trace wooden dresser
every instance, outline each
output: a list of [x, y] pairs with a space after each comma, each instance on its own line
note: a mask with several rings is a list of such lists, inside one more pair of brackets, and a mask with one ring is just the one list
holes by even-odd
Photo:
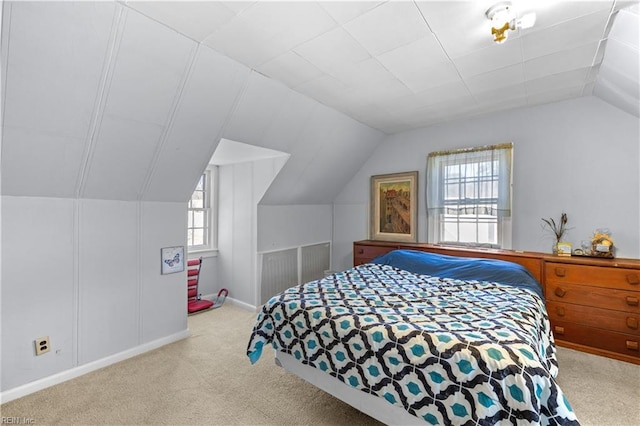
[[511, 261], [525, 266], [543, 286], [549, 316], [556, 343], [561, 346], [625, 361], [640, 364], [640, 259], [602, 259], [582, 257], [561, 257], [543, 253], [506, 250], [459, 248], [419, 243], [401, 243], [363, 240], [354, 242], [353, 253], [354, 266], [371, 261], [376, 257], [396, 249], [410, 249], [457, 256], [491, 258]]
[[596, 259], [592, 258], [547, 256], [544, 260], [544, 282], [547, 308], [556, 341], [559, 345], [640, 364], [640, 328], [640, 261], [627, 259]]

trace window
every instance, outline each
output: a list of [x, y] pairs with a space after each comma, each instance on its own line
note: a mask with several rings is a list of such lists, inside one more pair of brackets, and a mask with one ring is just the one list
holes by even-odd
[[435, 152], [429, 154], [427, 168], [427, 215], [429, 231], [429, 242], [434, 243], [510, 248], [511, 244], [511, 183], [512, 143], [484, 147], [463, 149], [447, 152]]
[[188, 250], [191, 252], [214, 249], [215, 236], [214, 231], [214, 218], [213, 209], [215, 192], [213, 191], [215, 179], [215, 169], [207, 169], [199, 180], [188, 204], [187, 237]]

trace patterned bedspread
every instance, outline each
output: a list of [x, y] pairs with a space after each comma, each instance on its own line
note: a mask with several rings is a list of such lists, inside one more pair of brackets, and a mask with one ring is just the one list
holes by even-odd
[[570, 405], [554, 379], [557, 373], [557, 361], [544, 302], [533, 292], [496, 283], [447, 279], [415, 274], [386, 265], [365, 264], [325, 278], [292, 288], [268, 301], [259, 314], [246, 352], [253, 364], [259, 359], [264, 346], [270, 343], [275, 349], [292, 355], [303, 363], [326, 372], [353, 387], [380, 397], [433, 425], [466, 424], [578, 424]]

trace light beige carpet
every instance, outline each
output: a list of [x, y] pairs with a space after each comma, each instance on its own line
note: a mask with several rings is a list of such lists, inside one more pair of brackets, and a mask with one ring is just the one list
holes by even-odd
[[[376, 421], [274, 365], [272, 351], [265, 350], [262, 358], [255, 366], [250, 364], [244, 353], [256, 315], [227, 303], [221, 308], [189, 317], [190, 337], [181, 341], [0, 406], [2, 416], [32, 419], [38, 425], [48, 424], [81, 425], [99, 424], [242, 425], [373, 425]], [[560, 372], [558, 379], [583, 425], [640, 425], [640, 366], [559, 348]]]

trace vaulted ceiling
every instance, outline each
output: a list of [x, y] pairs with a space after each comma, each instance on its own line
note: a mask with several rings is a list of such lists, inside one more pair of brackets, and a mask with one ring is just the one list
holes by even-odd
[[2, 47], [3, 124], [2, 129], [2, 195], [99, 199], [131, 201], [187, 201], [222, 137], [291, 154], [263, 202], [273, 204], [329, 204], [386, 135], [293, 90], [119, 2], [56, 1], [48, 2], [4, 1], [3, 6]]
[[[381, 131], [392, 133], [451, 120], [510, 108], [535, 105], [592, 94], [597, 83], [600, 66], [608, 49], [619, 51], [618, 46], [609, 47], [611, 30], [621, 8], [632, 7], [618, 31], [624, 38], [635, 25], [635, 45], [624, 56], [631, 73], [638, 64], [638, 1], [552, 1], [514, 0], [512, 6], [518, 15], [535, 12], [538, 22], [531, 28], [512, 31], [506, 43], [498, 45], [493, 42], [485, 13], [497, 0], [470, 1], [405, 1], [195, 2], [187, 5], [177, 2], [127, 2], [130, 6], [199, 42], [211, 47], [257, 71]], [[635, 95], [629, 100], [638, 102], [636, 71], [635, 78]]]
[[593, 94], [638, 117], [638, 1], [514, 1], [519, 13], [536, 12], [538, 21], [532, 29], [513, 31], [504, 45], [492, 43], [485, 12], [493, 1], [472, 1], [246, 2], [4, 1], [2, 15], [2, 194], [9, 195], [68, 197], [125, 200], [185, 201], [222, 137], [291, 154], [263, 201], [272, 204], [329, 203], [388, 134], [471, 116]]

